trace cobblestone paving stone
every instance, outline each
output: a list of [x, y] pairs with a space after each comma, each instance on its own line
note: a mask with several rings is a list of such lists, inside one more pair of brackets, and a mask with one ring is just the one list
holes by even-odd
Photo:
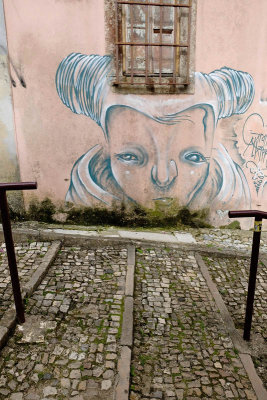
[[37, 318], [46, 328], [43, 333], [43, 339], [33, 337], [28, 341], [19, 326], [1, 354], [0, 385], [0, 399], [21, 400], [69, 399], [80, 400], [86, 399], [109, 400], [113, 398], [113, 392], [116, 373], [117, 361], [120, 351], [119, 341], [123, 308], [127, 259], [127, 249], [115, 246], [95, 249], [71, 248], [63, 247], [48, 274], [30, 300], [27, 309], [27, 319], [34, 324]]
[[158, 399], [166, 399], [171, 400], [178, 399], [195, 400], [200, 398], [205, 399], [256, 399], [253, 389], [235, 349], [225, 329], [221, 318], [192, 252], [184, 252], [166, 248], [147, 249], [141, 248], [137, 253], [136, 280], [134, 312], [134, 343], [131, 373], [131, 400]]
[[[51, 244], [50, 242], [26, 242], [28, 243], [15, 244], [15, 249], [18, 271], [20, 279], [21, 287], [29, 278], [38, 267], [43, 260], [43, 256], [44, 257]], [[1, 318], [10, 305], [14, 303], [11, 282], [6, 251], [5, 243], [2, 243], [0, 247], [0, 318]]]
[[[253, 232], [251, 231], [240, 230], [214, 229], [199, 229], [198, 231], [190, 229], [190, 231], [193, 235], [198, 243], [203, 243], [211, 247], [215, 246], [217, 247], [226, 248], [234, 250], [251, 250], [252, 244]], [[261, 241], [261, 252], [266, 253], [267, 249], [266, 232], [263, 231]]]
[[[248, 280], [250, 265], [250, 259], [232, 258], [223, 258], [204, 256], [203, 259], [206, 264], [215, 283], [222, 296], [233, 319], [237, 329], [243, 329], [245, 315]], [[267, 387], [267, 346], [266, 342], [267, 338], [267, 296], [266, 292], [267, 284], [266, 280], [267, 274], [267, 269], [263, 262], [259, 261], [256, 286], [253, 315], [252, 326], [251, 330], [252, 348], [254, 355], [254, 363], [258, 372]]]

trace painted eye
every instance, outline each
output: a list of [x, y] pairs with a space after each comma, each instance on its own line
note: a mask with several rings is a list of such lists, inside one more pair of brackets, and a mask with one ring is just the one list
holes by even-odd
[[189, 161], [193, 163], [203, 163], [207, 161], [205, 157], [200, 153], [196, 152], [192, 152], [187, 154], [183, 157], [188, 161]]
[[139, 160], [138, 156], [132, 153], [120, 153], [122, 154], [117, 154], [116, 157], [119, 161], [126, 163], [133, 164], [139, 164]]
[[136, 166], [141, 167], [145, 166], [148, 160], [148, 155], [146, 151], [142, 146], [132, 145], [128, 148], [124, 148], [120, 153], [114, 154], [117, 160], [124, 164], [128, 166]]

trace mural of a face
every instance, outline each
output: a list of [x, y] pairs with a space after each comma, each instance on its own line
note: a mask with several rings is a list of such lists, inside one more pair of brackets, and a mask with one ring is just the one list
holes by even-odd
[[[208, 175], [212, 144], [214, 127], [212, 110], [202, 107], [192, 107], [176, 115], [174, 122], [160, 123], [129, 107], [113, 107], [109, 113], [107, 127], [108, 131], [110, 160], [113, 176], [124, 192], [129, 198], [140, 204], [153, 206], [153, 202], [156, 201], [167, 205], [174, 199], [178, 200], [179, 204], [184, 205], [189, 204], [192, 199], [205, 182]], [[130, 122], [125, 126], [125, 120]]]
[[[92, 141], [93, 146], [75, 162], [72, 169], [70, 185], [65, 199], [69, 202], [85, 205], [91, 205], [97, 202], [109, 206], [129, 200], [141, 205], [154, 208], [155, 202], [170, 205], [173, 198], [181, 205], [189, 205], [193, 210], [211, 206], [215, 212], [242, 207], [250, 208], [250, 190], [241, 165], [237, 164], [223, 144], [214, 140], [215, 130], [219, 120], [246, 113], [253, 100], [255, 91], [253, 79], [249, 73], [225, 67], [213, 71], [209, 73], [195, 72], [195, 91], [193, 95], [161, 96], [142, 96], [114, 92], [110, 84], [112, 72], [112, 60], [110, 56], [87, 55], [72, 53], [62, 60], [56, 72], [56, 86], [58, 94], [63, 103], [74, 113], [84, 115], [92, 119], [101, 128], [106, 140], [105, 146]], [[232, 150], [236, 151], [232, 141], [228, 143]]]

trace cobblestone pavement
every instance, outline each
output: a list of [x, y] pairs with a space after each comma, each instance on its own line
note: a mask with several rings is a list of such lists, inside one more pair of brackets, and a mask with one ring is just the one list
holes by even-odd
[[76, 400], [91, 399], [112, 400], [115, 374], [118, 355], [120, 351], [119, 342], [123, 304], [125, 273], [127, 261], [127, 253], [126, 249], [114, 246], [99, 249], [63, 248], [47, 276], [29, 301], [27, 308], [27, 322], [23, 327], [19, 326], [3, 351], [1, 355], [0, 399], [20, 400], [57, 399], [72, 399]]
[[[87, 241], [86, 247], [62, 247], [48, 274], [31, 297], [27, 300], [26, 323], [17, 327], [14, 334], [0, 353], [0, 400], [61, 400], [65, 399], [84, 400], [113, 400], [114, 391], [117, 381], [117, 365], [121, 350], [120, 340], [123, 314], [127, 257], [126, 245], [114, 243], [97, 247]], [[154, 400], [239, 399], [256, 400], [255, 394], [235, 348], [228, 334], [205, 281], [197, 264], [193, 251], [181, 251], [171, 245], [151, 244], [136, 249], [136, 261], [134, 307], [134, 340], [132, 356], [130, 400]], [[243, 293], [247, 285], [248, 259], [212, 257], [210, 253], [203, 258], [239, 329], [243, 320], [245, 297]], [[254, 360], [262, 377], [266, 371], [262, 358], [265, 350], [262, 344], [266, 334], [266, 308], [264, 296], [266, 268], [260, 264], [253, 326], [260, 345]], [[25, 279], [37, 268], [50, 244], [37, 242], [17, 246], [17, 253], [24, 261]], [[221, 240], [220, 247], [244, 250], [250, 249], [252, 232], [230, 232], [222, 231], [220, 236], [228, 235], [233, 242]], [[192, 233], [197, 242], [219, 247], [219, 230], [210, 230], [215, 239], [204, 238], [206, 231]], [[5, 262], [5, 255], [1, 256], [2, 268]], [[18, 253], [25, 248], [27, 253]], [[33, 253], [27, 258], [28, 251]]]
[[[233, 319], [237, 329], [243, 329], [245, 314], [247, 292], [250, 263], [250, 259], [232, 258], [223, 258], [204, 256], [203, 259], [209, 270], [213, 279], [216, 284]], [[252, 326], [252, 341], [251, 345], [254, 356], [254, 363], [260, 376], [267, 387], [267, 346], [266, 342], [267, 338], [267, 325], [266, 304], [267, 296], [266, 285], [267, 268], [262, 261], [259, 261], [257, 276], [257, 281], [255, 295]]]
[[[203, 229], [195, 230], [191, 229], [190, 231], [195, 238], [198, 243], [203, 243], [210, 247], [216, 247], [239, 250], [248, 250], [250, 251], [252, 247], [253, 231], [248, 231], [236, 229], [237, 230], [221, 229]], [[261, 245], [261, 252], [266, 254], [267, 250], [266, 232], [262, 232]]]
[[156, 399], [183, 399], [192, 400], [201, 398], [210, 399], [256, 399], [253, 389], [235, 349], [226, 331], [211, 295], [194, 257], [193, 253], [161, 248], [151, 249], [140, 248], [138, 252], [136, 271], [136, 282], [134, 312], [135, 322], [133, 356], [131, 372], [131, 400]]
[[[25, 283], [37, 268], [38, 268], [51, 244], [50, 242], [29, 242], [21, 244], [15, 244], [15, 250], [17, 262], [18, 271], [20, 279], [21, 284]], [[3, 242], [0, 247], [0, 320], [3, 314], [13, 302], [13, 296], [8, 263], [5, 244]]]

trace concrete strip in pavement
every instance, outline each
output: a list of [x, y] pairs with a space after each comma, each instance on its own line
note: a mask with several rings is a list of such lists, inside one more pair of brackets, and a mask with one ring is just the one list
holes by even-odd
[[133, 306], [134, 284], [135, 262], [135, 247], [129, 244], [127, 248], [128, 254], [125, 293], [124, 309], [122, 326], [121, 341], [120, 341], [122, 346], [120, 358], [118, 362], [118, 380], [115, 392], [115, 400], [128, 400], [129, 396], [130, 373], [131, 361], [131, 348], [133, 344]]
[[34, 273], [30, 279], [24, 286], [23, 290], [27, 296], [31, 295], [41, 282], [45, 275], [47, 274], [48, 270], [56, 257], [57, 254], [60, 249], [61, 245], [61, 241], [57, 241], [53, 242], [50, 248], [47, 252], [43, 260], [43, 261], [38, 268]]
[[119, 359], [118, 362], [118, 383], [115, 390], [115, 400], [128, 400], [129, 398], [129, 393], [130, 375], [131, 355], [131, 351], [129, 347], [125, 346], [123, 346], [121, 350], [121, 354]]

